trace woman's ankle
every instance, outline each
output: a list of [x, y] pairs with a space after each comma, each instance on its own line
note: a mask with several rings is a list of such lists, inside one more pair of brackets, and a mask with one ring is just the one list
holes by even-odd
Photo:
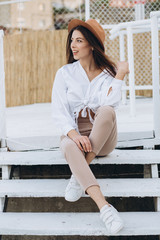
[[100, 210], [106, 205], [110, 207], [110, 204], [106, 201], [103, 202], [99, 204], [98, 205], [99, 210]]

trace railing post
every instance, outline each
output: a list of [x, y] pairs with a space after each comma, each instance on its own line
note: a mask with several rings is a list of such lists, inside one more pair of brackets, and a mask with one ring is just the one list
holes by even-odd
[[[124, 43], [124, 34], [121, 30], [119, 34], [119, 39], [120, 53], [120, 61], [125, 61], [125, 56], [124, 52], [125, 54]], [[122, 104], [126, 104], [126, 89], [124, 89], [122, 87]], [[124, 88], [125, 88], [126, 84], [125, 80], [124, 78], [123, 84]]]
[[6, 146], [6, 140], [5, 142], [6, 134], [6, 122], [5, 105], [5, 79], [4, 66], [4, 62], [3, 45], [3, 37], [4, 35], [3, 30], [0, 30], [0, 148], [5, 148]]
[[142, 2], [140, 3], [135, 4], [135, 20], [141, 20], [145, 18], [145, 17], [144, 2], [143, 4]]
[[90, 20], [90, 0], [85, 0], [85, 20], [86, 22], [89, 18]]
[[130, 115], [131, 117], [135, 117], [136, 110], [135, 107], [135, 85], [134, 68], [134, 60], [133, 43], [133, 38], [132, 27], [130, 26], [128, 27], [127, 28], [127, 41], [128, 55], [129, 71], [130, 69], [129, 80], [129, 87], [130, 103]]
[[160, 75], [159, 66], [159, 49], [158, 30], [158, 17], [160, 18], [160, 10], [158, 15], [158, 12], [152, 12], [150, 13], [151, 23], [151, 30], [152, 48], [152, 70], [153, 96], [153, 102], [154, 120], [154, 125], [155, 137], [158, 138], [160, 137], [160, 92], [159, 94], [160, 89], [160, 85], [159, 80], [160, 80], [159, 73]]

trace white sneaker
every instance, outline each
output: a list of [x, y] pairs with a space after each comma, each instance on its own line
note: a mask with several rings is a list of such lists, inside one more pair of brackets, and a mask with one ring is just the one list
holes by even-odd
[[66, 188], [65, 193], [65, 200], [69, 201], [70, 202], [74, 202], [80, 199], [84, 191], [83, 190], [79, 183], [78, 183], [76, 179], [73, 175], [73, 173]]
[[117, 210], [110, 204], [110, 206], [106, 205], [101, 208], [100, 211], [100, 217], [105, 224], [105, 225], [107, 229], [110, 234], [114, 234], [116, 233], [122, 229], [124, 225], [123, 221], [120, 216]]

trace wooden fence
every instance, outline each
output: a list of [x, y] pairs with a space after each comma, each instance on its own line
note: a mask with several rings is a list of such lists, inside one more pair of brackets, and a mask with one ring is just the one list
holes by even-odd
[[56, 31], [46, 31], [30, 32], [22, 34], [12, 35], [5, 36], [4, 41], [5, 68], [6, 96], [6, 106], [14, 106], [51, 101], [51, 94], [54, 77], [56, 72], [59, 67], [65, 64], [65, 45], [67, 34], [66, 30], [58, 30]]
[[[4, 45], [5, 67], [6, 96], [6, 106], [15, 106], [36, 103], [47, 102], [51, 102], [51, 92], [54, 79], [57, 69], [66, 63], [65, 54], [65, 47], [67, 35], [67, 30], [58, 30], [54, 31], [48, 31], [26, 32], [22, 34], [8, 35], [4, 36]], [[143, 56], [144, 61], [140, 61], [145, 65], [147, 63], [149, 67], [145, 68], [144, 69], [142, 64], [139, 65], [139, 56], [138, 56], [140, 49], [136, 46], [135, 57], [135, 67], [136, 75], [135, 73], [137, 84], [141, 78], [144, 83], [147, 81], [149, 85], [151, 82], [151, 61], [150, 54], [147, 52], [151, 53], [150, 46], [150, 41], [145, 47], [145, 51], [143, 52]], [[114, 59], [114, 60], [119, 59], [118, 39], [110, 41], [108, 37], [109, 33], [107, 31], [106, 44], [106, 53]], [[151, 91], [144, 90], [146, 91], [138, 91], [142, 95], [151, 95]], [[143, 42], [146, 37], [146, 33], [139, 39], [136, 35], [137, 41]]]

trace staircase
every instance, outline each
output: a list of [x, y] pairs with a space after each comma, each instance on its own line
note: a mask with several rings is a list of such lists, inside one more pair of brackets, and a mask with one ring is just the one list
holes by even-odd
[[[53, 198], [64, 197], [64, 191], [69, 179], [10, 179], [11, 166], [40, 166], [42, 167], [46, 165], [55, 167], [61, 165], [63, 168], [67, 163], [59, 149], [54, 150], [56, 151], [38, 151], [16, 152], [0, 152], [0, 166], [2, 170], [2, 179], [0, 182], [0, 235], [15, 236], [13, 235], [56, 236], [110, 236], [102, 222], [100, 222], [98, 208], [96, 212], [4, 212], [4, 207], [5, 199], [14, 198]], [[128, 198], [132, 197], [137, 198], [142, 198], [146, 197], [150, 198], [154, 197], [155, 211], [139, 212], [120, 212], [121, 216], [124, 220], [126, 226], [115, 236], [144, 236], [155, 235], [155, 237], [160, 236], [160, 179], [158, 173], [158, 164], [160, 164], [160, 150], [121, 150], [115, 149], [109, 156], [105, 157], [95, 158], [92, 163], [92, 166], [101, 166], [102, 168], [108, 165], [114, 165], [118, 166], [127, 165], [144, 165], [144, 178], [97, 178], [103, 193], [106, 197], [121, 198]], [[82, 198], [89, 198], [86, 194]]]

